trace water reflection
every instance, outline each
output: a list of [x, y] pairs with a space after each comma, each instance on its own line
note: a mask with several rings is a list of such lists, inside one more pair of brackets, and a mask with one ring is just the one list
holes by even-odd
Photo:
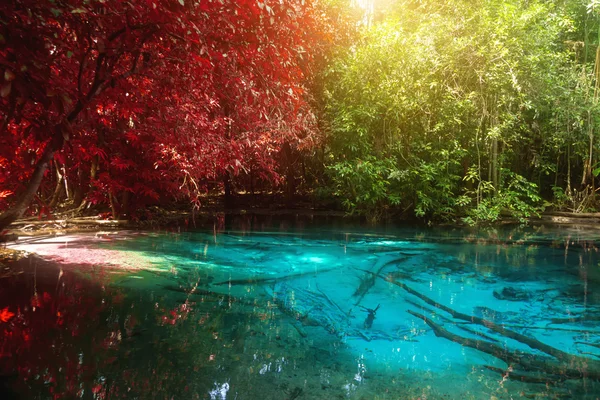
[[390, 399], [495, 398], [596, 398], [599, 392], [600, 362], [600, 302], [598, 257], [594, 233], [544, 230], [494, 230], [476, 233], [453, 230], [405, 230], [312, 229], [308, 225], [286, 224], [282, 232], [272, 229], [272, 224], [252, 224], [253, 231], [218, 228], [196, 233], [155, 233], [54, 238], [24, 244], [23, 249], [35, 249], [50, 262], [32, 256], [12, 265], [13, 274], [0, 280], [0, 349], [3, 398], [149, 398], [216, 399], [373, 398]]

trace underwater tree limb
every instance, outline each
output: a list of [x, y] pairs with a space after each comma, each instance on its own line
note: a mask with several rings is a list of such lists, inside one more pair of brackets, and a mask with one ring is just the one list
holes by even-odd
[[241, 298], [222, 293], [210, 291], [203, 289], [186, 289], [172, 285], [163, 285], [162, 287], [167, 290], [183, 293], [188, 295], [203, 296], [213, 297], [220, 301], [224, 301], [228, 303], [237, 303], [251, 306], [255, 306], [257, 305], [255, 301], [246, 300]]
[[407, 310], [407, 312], [416, 317], [423, 320], [430, 328], [432, 328], [436, 336], [445, 338], [467, 347], [470, 347], [491, 355], [509, 364], [514, 362], [519, 363], [521, 360], [521, 355], [517, 353], [509, 353], [503, 348], [495, 344], [477, 339], [466, 338], [451, 332], [447, 330], [424, 315], [415, 312], [411, 310]]
[[576, 341], [575, 344], [581, 344], [594, 347], [600, 348], [600, 344], [598, 343], [593, 343], [580, 341]]
[[319, 292], [322, 297], [331, 305], [338, 309], [342, 314], [346, 314], [347, 313], [343, 311], [339, 305], [329, 298], [329, 296], [319, 288], [318, 284], [315, 281], [315, 286], [316, 288]]
[[355, 269], [365, 272], [365, 274], [360, 280], [360, 285], [353, 294], [352, 297], [359, 297], [354, 304], [355, 306], [360, 304], [363, 299], [370, 289], [374, 286], [376, 278], [381, 275], [382, 271], [389, 266], [397, 263], [406, 261], [409, 257], [403, 257], [403, 258], [391, 260], [384, 263], [378, 268], [375, 272], [358, 268]]
[[600, 321], [600, 315], [582, 315], [584, 316], [580, 316], [568, 318], [554, 318], [550, 320], [552, 325], [553, 324], [565, 324], [577, 322], [581, 322]]
[[[436, 336], [445, 338], [460, 344], [466, 347], [470, 347], [493, 356], [509, 364], [517, 364], [524, 369], [528, 371], [541, 371], [550, 375], [560, 375], [562, 380], [572, 378], [579, 379], [583, 377], [588, 377], [596, 380], [600, 379], [600, 370], [592, 368], [585, 370], [580, 370], [571, 363], [560, 364], [555, 361], [530, 354], [522, 353], [517, 351], [510, 353], [503, 348], [495, 344], [480, 340], [467, 338], [460, 336], [449, 331], [425, 316], [410, 310], [406, 310], [412, 315], [424, 321], [428, 326], [432, 328]], [[595, 362], [594, 360], [588, 360], [586, 367]]]
[[290, 325], [294, 328], [295, 328], [298, 333], [302, 338], [306, 338], [308, 335], [306, 331], [303, 327], [301, 322], [292, 317], [291, 318]]
[[505, 349], [495, 344], [477, 339], [466, 338], [451, 332], [424, 315], [415, 312], [411, 310], [407, 310], [407, 312], [416, 317], [423, 320], [430, 328], [432, 328], [436, 336], [445, 338], [460, 344], [464, 346], [473, 348], [491, 355], [509, 364], [515, 362], [520, 362], [522, 357], [518, 353], [512, 354], [505, 351]]
[[600, 358], [600, 354], [593, 353], [589, 352], [580, 352], [580, 354], [590, 355], [595, 357]]
[[[403, 283], [398, 281], [393, 280], [388, 282], [400, 287], [409, 293], [414, 295], [425, 302], [450, 314], [454, 318], [472, 322], [486, 327], [504, 336], [515, 340], [527, 345], [532, 348], [546, 353], [567, 364], [572, 364], [574, 361], [581, 365], [584, 365], [600, 374], [600, 363], [594, 360], [584, 357], [573, 355], [548, 345], [538, 340], [508, 329], [491, 321], [478, 317], [462, 313], [454, 310], [437, 302], [415, 290]], [[380, 278], [385, 279], [385, 278], [380, 275]]]
[[509, 379], [512, 380], [531, 383], [553, 384], [557, 382], [564, 381], [564, 377], [557, 375], [547, 375], [539, 376], [508, 370], [488, 365], [485, 365], [484, 367], [494, 372], [496, 372]]
[[536, 330], [557, 331], [562, 331], [580, 333], [588, 334], [591, 333], [590, 330], [576, 329], [564, 328], [544, 326], [529, 326], [514, 324], [503, 324], [504, 327], [522, 329]]
[[214, 283], [213, 286], [226, 285], [253, 285], [267, 283], [276, 283], [282, 281], [303, 277], [310, 276], [315, 276], [324, 273], [339, 269], [339, 267], [333, 267], [316, 271], [304, 272], [282, 276], [276, 277], [247, 278], [241, 279], [230, 280]]
[[501, 341], [486, 334], [475, 330], [464, 325], [457, 325], [458, 328], [468, 332], [474, 335], [479, 336], [483, 338], [492, 342], [501, 343], [503, 343]]
[[[442, 319], [446, 321], [455, 324], [458, 328], [469, 331], [492, 341], [498, 341], [498, 340], [482, 333], [474, 331], [464, 325], [472, 323], [471, 321], [457, 322], [441, 314], [438, 314], [434, 309], [430, 308], [408, 298], [404, 298], [406, 302], [413, 305], [419, 309], [434, 314], [436, 314]], [[532, 330], [557, 331], [562, 331], [580, 333], [590, 333], [590, 331], [586, 330], [566, 328], [543, 326], [529, 326], [514, 324], [501, 324], [505, 328], [529, 329]], [[600, 343], [596, 346], [600, 348]], [[585, 343], [583, 342], [574, 342], [577, 343]]]

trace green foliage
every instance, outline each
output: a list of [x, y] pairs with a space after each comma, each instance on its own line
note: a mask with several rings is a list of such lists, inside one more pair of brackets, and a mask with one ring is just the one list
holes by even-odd
[[460, 172], [462, 168], [459, 161], [466, 152], [457, 146], [454, 150], [443, 149], [435, 152], [433, 161], [428, 161], [415, 157], [414, 163], [405, 169], [393, 171], [389, 178], [398, 181], [399, 191], [411, 197], [408, 206], [412, 207], [416, 216], [437, 219], [447, 220], [453, 217], [464, 203], [464, 198], [459, 196], [461, 176]]
[[568, 205], [570, 201], [570, 197], [567, 194], [564, 189], [558, 186], [552, 186], [553, 198], [553, 205], [558, 209], [567, 209]]
[[369, 216], [375, 219], [384, 212], [387, 204], [399, 204], [400, 198], [390, 192], [390, 182], [388, 177], [393, 166], [389, 159], [378, 160], [372, 157], [365, 160], [357, 160], [353, 162], [344, 161], [333, 164], [328, 169], [334, 188], [334, 195], [342, 199], [343, 206], [352, 212]]
[[[500, 219], [501, 216], [506, 216], [517, 219], [521, 223], [526, 223], [528, 218], [534, 216], [539, 217], [540, 212], [543, 211], [542, 199], [539, 195], [537, 185], [529, 181], [520, 175], [503, 168], [502, 173], [505, 178], [502, 186], [497, 192], [495, 196], [489, 196], [485, 198], [475, 207], [469, 210], [463, 220], [467, 224], [473, 225], [485, 222], [494, 222]], [[493, 187], [488, 183], [485, 187], [485, 191], [493, 191]]]
[[567, 175], [572, 175], [571, 165], [581, 171], [589, 150], [590, 124], [596, 124], [597, 106], [581, 88], [589, 85], [591, 70], [577, 61], [579, 19], [585, 5], [568, 2], [509, 0], [500, 2], [455, 0], [449, 2], [400, 0], [388, 3], [387, 16], [362, 32], [362, 38], [334, 61], [326, 71], [324, 94], [328, 131], [328, 172], [336, 192], [350, 211], [373, 213], [375, 209], [410, 210], [419, 218], [448, 220], [463, 216], [468, 223], [494, 221], [506, 214], [522, 220], [541, 211], [540, 188], [566, 179], [564, 156], [570, 157]]

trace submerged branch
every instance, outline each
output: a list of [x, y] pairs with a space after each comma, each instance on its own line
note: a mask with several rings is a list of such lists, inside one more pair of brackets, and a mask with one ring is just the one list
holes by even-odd
[[[600, 376], [600, 363], [585, 357], [576, 356], [550, 346], [538, 340], [508, 329], [491, 321], [478, 317], [462, 313], [454, 310], [437, 302], [415, 290], [409, 287], [404, 283], [393, 280], [390, 283], [400, 287], [409, 293], [419, 298], [425, 302], [450, 314], [454, 318], [472, 322], [483, 326], [504, 336], [527, 345], [531, 348], [538, 350], [550, 355], [563, 362], [570, 365], [575, 362], [580, 365], [584, 365], [593, 370]], [[385, 278], [380, 275], [383, 280]]]
[[257, 305], [255, 301], [251, 301], [236, 297], [226, 294], [197, 288], [193, 289], [185, 289], [177, 286], [169, 285], [163, 285], [162, 287], [167, 290], [183, 293], [187, 294], [189, 296], [193, 295], [198, 296], [206, 296], [215, 298], [219, 302], [233, 303], [237, 303], [251, 306], [255, 306]]
[[470, 347], [491, 355], [509, 364], [514, 362], [519, 363], [522, 357], [522, 354], [516, 353], [509, 353], [503, 348], [495, 344], [483, 340], [466, 338], [451, 332], [447, 330], [427, 317], [411, 310], [406, 310], [412, 315], [422, 320], [431, 328], [432, 328], [436, 336], [445, 338], [467, 347]]
[[598, 315], [582, 315], [584, 316], [580, 316], [568, 318], [554, 318], [550, 320], [552, 324], [566, 324], [578, 322], [583, 322], [600, 321], [600, 316]]
[[580, 341], [576, 341], [575, 344], [581, 344], [594, 347], [600, 348], [600, 344], [594, 343], [584, 342]]
[[[462, 337], [447, 330], [424, 315], [408, 310], [410, 314], [424, 321], [428, 326], [432, 328], [436, 336], [445, 338], [460, 344], [466, 347], [470, 347], [493, 356], [509, 364], [517, 364], [523, 369], [527, 371], [542, 371], [555, 381], [562, 379], [579, 379], [583, 377], [588, 377], [596, 380], [600, 379], [600, 370], [591, 367], [596, 361], [588, 359], [586, 364], [580, 365], [581, 369], [579, 369], [571, 363], [558, 363], [552, 360], [531, 354], [516, 351], [512, 353], [497, 345], [486, 341]], [[555, 380], [553, 376], [561, 376]]]
[[357, 269], [361, 271], [365, 272], [365, 274], [360, 280], [360, 284], [352, 296], [354, 297], [358, 297], [354, 305], [359, 305], [370, 289], [374, 286], [376, 278], [381, 275], [382, 271], [387, 267], [394, 264], [406, 261], [409, 257], [404, 257], [402, 258], [393, 260], [386, 262], [378, 268], [376, 272], [365, 270], [358, 268]]
[[[527, 329], [530, 330], [559, 331], [562, 331], [589, 334], [590, 330], [575, 329], [569, 328], [565, 328], [545, 326], [528, 326], [516, 324], [507, 324], [505, 323], [501, 325], [505, 328]], [[472, 323], [471, 321], [457, 322], [450, 319], [446, 317], [441, 314], [437, 314], [435, 310], [430, 308], [410, 299], [409, 297], [404, 300], [408, 303], [413, 305], [419, 309], [426, 311], [432, 314], [435, 314], [447, 322], [451, 322], [461, 329], [467, 330], [471, 330], [463, 325], [467, 324]], [[498, 341], [478, 331], [477, 335], [487, 337], [489, 340]], [[577, 343], [584, 343], [582, 342], [574, 342]], [[600, 347], [600, 345], [596, 346]]]
[[514, 372], [511, 367], [508, 371], [501, 368], [485, 365], [484, 367], [492, 371], [500, 374], [508, 379], [518, 381], [530, 383], [555, 384], [555, 382], [559, 382], [564, 380], [564, 377], [557, 375], [541, 375], [534, 375], [518, 372]]
[[247, 278], [241, 279], [230, 280], [214, 283], [213, 286], [226, 285], [253, 285], [266, 283], [270, 284], [302, 277], [321, 274], [324, 273], [339, 269], [339, 267], [334, 267], [330, 268], [324, 269], [318, 271], [304, 272], [282, 276], [276, 277]]
[[328, 295], [320, 289], [317, 283], [315, 281], [315, 287], [327, 302], [334, 307], [343, 314], [346, 314], [346, 312], [342, 310], [340, 306], [337, 303], [330, 299]]

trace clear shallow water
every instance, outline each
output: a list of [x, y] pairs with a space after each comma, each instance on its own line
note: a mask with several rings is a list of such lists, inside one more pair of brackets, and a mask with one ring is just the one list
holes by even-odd
[[352, 227], [268, 226], [240, 229], [241, 225], [190, 233], [164, 233], [106, 234], [47, 239], [21, 244], [19, 248], [39, 253], [42, 258], [22, 259], [12, 270], [24, 272], [0, 279], [0, 307], [15, 315], [0, 314], [0, 354], [2, 358], [0, 389], [15, 398], [302, 399], [423, 399], [600, 398], [600, 275], [596, 231], [568, 229], [487, 230], [478, 232], [457, 230], [363, 229]]

